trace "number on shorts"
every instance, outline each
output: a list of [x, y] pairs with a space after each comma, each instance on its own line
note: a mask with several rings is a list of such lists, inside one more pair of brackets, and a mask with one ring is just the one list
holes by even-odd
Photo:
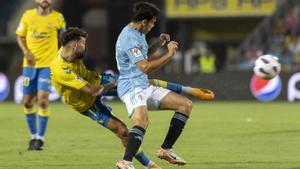
[[28, 77], [24, 77], [23, 80], [23, 86], [29, 86], [30, 80]]

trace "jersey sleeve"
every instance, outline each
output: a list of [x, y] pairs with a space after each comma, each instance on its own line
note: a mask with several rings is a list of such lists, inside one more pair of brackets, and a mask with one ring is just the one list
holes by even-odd
[[146, 59], [146, 57], [142, 52], [141, 48], [138, 44], [137, 38], [133, 37], [129, 37], [128, 40], [127, 44], [124, 46], [126, 46], [125, 51], [130, 60], [134, 63], [137, 63], [138, 62]]
[[89, 83], [75, 73], [66, 67], [61, 67], [60, 70], [55, 72], [53, 76], [54, 76], [55, 80], [59, 83], [78, 90], [82, 88], [88, 84]]
[[65, 31], [66, 29], [66, 23], [63, 15], [61, 14], [59, 14], [58, 19], [58, 29], [61, 33]]
[[28, 25], [28, 24], [26, 20], [27, 16], [26, 12], [25, 12], [22, 17], [17, 28], [16, 33], [17, 35], [22, 36], [26, 36]]

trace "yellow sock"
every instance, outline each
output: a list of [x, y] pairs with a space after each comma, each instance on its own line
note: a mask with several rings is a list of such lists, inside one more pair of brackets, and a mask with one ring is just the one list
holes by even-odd
[[24, 113], [27, 114], [32, 114], [36, 112], [36, 108], [35, 107], [29, 108], [25, 108], [24, 106]]
[[141, 153], [143, 150], [140, 146], [136, 153], [137, 154]]
[[162, 80], [154, 79], [153, 78], [154, 85], [157, 86], [165, 88], [167, 88], [167, 84], [168, 82]]
[[50, 116], [50, 111], [47, 109], [39, 108], [38, 112], [39, 116], [46, 117]]

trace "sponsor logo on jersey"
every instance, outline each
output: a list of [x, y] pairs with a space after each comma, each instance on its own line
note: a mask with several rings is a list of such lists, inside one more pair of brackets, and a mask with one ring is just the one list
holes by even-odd
[[70, 71], [69, 67], [63, 67], [62, 69], [64, 70], [66, 74], [71, 74], [71, 69]]
[[137, 57], [141, 56], [142, 55], [141, 51], [137, 48], [133, 48], [132, 51], [134, 56]]

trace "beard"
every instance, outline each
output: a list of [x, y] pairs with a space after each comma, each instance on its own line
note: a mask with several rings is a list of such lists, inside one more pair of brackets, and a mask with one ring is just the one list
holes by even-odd
[[77, 51], [75, 55], [76, 59], [83, 59], [85, 57], [87, 50], [87, 48], [86, 48], [82, 51], [78, 52]]
[[42, 9], [46, 9], [50, 7], [50, 4], [46, 1], [41, 2], [43, 3], [38, 3], [38, 6], [42, 8]]

